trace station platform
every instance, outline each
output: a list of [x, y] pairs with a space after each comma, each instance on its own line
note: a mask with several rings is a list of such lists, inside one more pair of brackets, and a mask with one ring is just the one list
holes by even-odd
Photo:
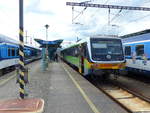
[[50, 113], [127, 113], [127, 112], [115, 103], [104, 94], [95, 87], [84, 78], [78, 73], [71, 68], [66, 64], [62, 62], [60, 63], [52, 63], [50, 67], [51, 75], [51, 85], [49, 94], [48, 107]]
[[[128, 113], [116, 103], [104, 94], [78, 73], [66, 64], [62, 62], [53, 62], [49, 63], [49, 67], [47, 71], [43, 72], [41, 70], [41, 66], [40, 68], [41, 61], [37, 61], [27, 66], [31, 69], [29, 71], [30, 79], [29, 83], [30, 82], [26, 87], [28, 94], [29, 92], [29, 97], [26, 98], [40, 98], [44, 99], [45, 103], [44, 108], [44, 112], [42, 113]], [[14, 82], [16, 81], [15, 77], [10, 79], [2, 84], [0, 84], [0, 89], [3, 93], [0, 93], [0, 100], [14, 98], [18, 97], [19, 86]], [[7, 80], [10, 77], [8, 76]], [[1, 83], [1, 79], [0, 82]]]

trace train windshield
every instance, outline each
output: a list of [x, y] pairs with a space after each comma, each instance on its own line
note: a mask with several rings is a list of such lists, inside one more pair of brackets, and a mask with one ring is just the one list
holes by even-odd
[[123, 53], [122, 44], [120, 39], [100, 39], [96, 38], [94, 39], [95, 38], [91, 39], [91, 43], [92, 57], [93, 60], [100, 60], [104, 61], [110, 60], [114, 61], [112, 60], [123, 60]]

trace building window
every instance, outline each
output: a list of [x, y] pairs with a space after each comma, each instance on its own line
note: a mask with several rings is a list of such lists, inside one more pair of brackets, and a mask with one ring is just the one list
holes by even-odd
[[142, 56], [144, 53], [144, 45], [137, 45], [136, 48], [136, 55], [138, 56]]
[[127, 56], [131, 56], [131, 47], [129, 46], [125, 46], [125, 55]]

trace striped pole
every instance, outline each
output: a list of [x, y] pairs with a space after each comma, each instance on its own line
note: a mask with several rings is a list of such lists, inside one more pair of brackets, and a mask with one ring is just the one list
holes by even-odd
[[19, 49], [19, 67], [20, 65], [19, 72], [19, 78], [20, 76], [19, 80], [20, 90], [19, 88], [20, 98], [23, 99], [24, 99], [25, 92], [24, 88], [25, 84], [24, 77], [24, 69], [25, 71], [24, 62], [24, 51], [23, 53], [24, 48], [23, 35], [24, 34], [23, 27], [23, 0], [19, 0], [19, 42], [20, 40]]

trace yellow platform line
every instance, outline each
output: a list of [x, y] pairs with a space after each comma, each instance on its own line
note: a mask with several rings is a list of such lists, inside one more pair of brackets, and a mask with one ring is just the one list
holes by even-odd
[[4, 84], [15, 77], [17, 75], [13, 75], [7, 78], [8, 79], [2, 80], [0, 81], [0, 85], [3, 85]]
[[89, 98], [84, 91], [77, 82], [72, 76], [68, 70], [63, 66], [65, 65], [62, 66], [69, 76], [73, 82], [80, 92], [90, 107], [94, 113], [101, 113], [99, 111]]

